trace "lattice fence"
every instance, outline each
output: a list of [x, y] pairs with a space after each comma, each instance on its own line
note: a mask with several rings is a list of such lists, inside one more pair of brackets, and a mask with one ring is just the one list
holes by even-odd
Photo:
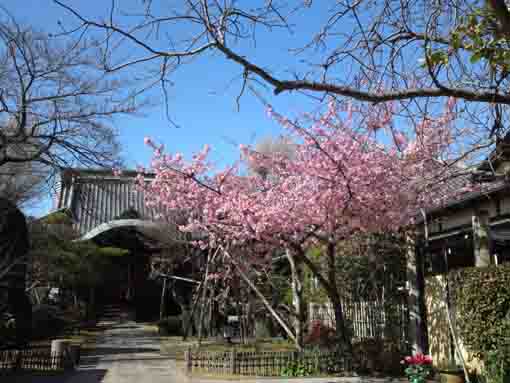
[[8, 350], [0, 351], [0, 371], [29, 370], [34, 370], [49, 371], [62, 370], [65, 368], [72, 367], [73, 363], [68, 354], [60, 355], [52, 354], [49, 349], [27, 349], [25, 350]]
[[197, 351], [190, 349], [185, 352], [185, 359], [188, 373], [194, 372], [219, 375], [271, 376], [281, 376], [285, 370], [294, 365], [298, 365], [309, 371], [313, 371], [317, 374], [335, 372], [345, 372], [350, 371], [350, 363], [347, 363], [345, 358], [338, 352], [314, 350], [299, 352], [249, 352], [233, 350], [226, 352], [217, 352]]
[[[377, 338], [384, 338], [387, 326], [394, 327], [392, 333], [400, 342], [405, 343], [407, 339], [408, 319], [407, 307], [404, 303], [396, 304], [393, 308], [396, 312], [392, 319], [388, 320], [385, 315], [385, 310], [382, 302], [372, 301], [360, 301], [352, 302], [343, 302], [343, 306], [345, 317], [350, 321], [353, 337], [358, 339]], [[309, 312], [310, 321], [318, 320], [329, 326], [334, 327], [335, 323], [333, 307], [331, 303], [320, 304], [310, 303]]]

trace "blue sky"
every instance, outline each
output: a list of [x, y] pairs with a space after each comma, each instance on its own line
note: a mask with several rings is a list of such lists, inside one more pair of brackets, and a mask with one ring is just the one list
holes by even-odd
[[[269, 136], [278, 136], [281, 132], [281, 128], [267, 117], [262, 103], [248, 93], [242, 98], [240, 111], [237, 111], [235, 100], [241, 85], [239, 78], [241, 71], [239, 67], [229, 63], [216, 54], [205, 56], [184, 67], [173, 78], [175, 86], [170, 89], [170, 113], [172, 118], [181, 128], [176, 128], [171, 126], [166, 118], [162, 93], [157, 89], [149, 95], [157, 102], [154, 107], [142, 110], [143, 117], [125, 116], [116, 120], [115, 125], [119, 132], [127, 167], [132, 168], [139, 164], [149, 165], [151, 152], [143, 143], [143, 138], [150, 135], [155, 141], [164, 143], [167, 150], [174, 152], [178, 151], [187, 155], [202, 148], [207, 143], [212, 147], [214, 159], [220, 163], [230, 162], [238, 157], [238, 144], [243, 143], [253, 143], [262, 138]], [[58, 30], [57, 20], [61, 20], [65, 24], [74, 20], [50, 0], [3, 0], [1, 4], [23, 24], [28, 24], [48, 32]], [[259, 33], [255, 58], [260, 63], [270, 64], [281, 73], [300, 64], [296, 58], [281, 49], [288, 41], [279, 39], [275, 33]], [[298, 94], [286, 94], [274, 96], [268, 90], [263, 96], [281, 113], [292, 116], [311, 109], [312, 104], [310, 100]], [[94, 0], [80, 1], [75, 0], [66, 2], [77, 7], [85, 14], [90, 16], [107, 14], [109, 1]], [[44, 214], [50, 207], [50, 203], [46, 200], [29, 212], [34, 215]], [[136, 0], [124, 0], [118, 4], [126, 6]], [[293, 45], [300, 46], [300, 41], [292, 41]]]

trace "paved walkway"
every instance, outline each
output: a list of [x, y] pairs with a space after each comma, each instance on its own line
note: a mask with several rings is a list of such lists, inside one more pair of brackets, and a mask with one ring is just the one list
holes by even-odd
[[[175, 361], [161, 355], [159, 337], [154, 333], [133, 321], [127, 316], [121, 313], [109, 313], [109, 317], [99, 324], [106, 329], [98, 339], [95, 346], [89, 349], [82, 355], [80, 365], [76, 371], [60, 375], [48, 376], [20, 375], [0, 378], [1, 383], [146, 383], [217, 383], [234, 382], [239, 380], [218, 380], [186, 377], [176, 368]], [[256, 378], [242, 381], [244, 383], [281, 383], [287, 381], [295, 383], [327, 383], [332, 382], [355, 383], [385, 383], [389, 380], [369, 378], [326, 378], [304, 379], [279, 379]]]
[[76, 371], [63, 374], [50, 376], [27, 374], [5, 377], [0, 377], [1, 383], [53, 383], [175, 383], [186, 382], [186, 378], [178, 378], [176, 374], [175, 361], [160, 355], [160, 341], [158, 335], [130, 319], [128, 314], [111, 310], [98, 325], [104, 328], [104, 332], [98, 337], [94, 346], [83, 350], [79, 366]]

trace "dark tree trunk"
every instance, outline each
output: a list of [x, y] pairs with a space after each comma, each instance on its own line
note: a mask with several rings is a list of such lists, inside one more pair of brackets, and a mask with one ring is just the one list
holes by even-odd
[[321, 272], [320, 268], [310, 259], [305, 255], [303, 250], [299, 247], [294, 247], [298, 254], [299, 252], [299, 257], [317, 279], [321, 286], [324, 288], [333, 307], [335, 319], [335, 332], [337, 339], [343, 343], [344, 350], [352, 355], [352, 340], [350, 336], [344, 314], [341, 300], [336, 281], [336, 264], [335, 260], [336, 252], [336, 245], [334, 242], [330, 241], [327, 246], [326, 251], [326, 262], [327, 276], [325, 277]]
[[159, 316], [161, 321], [164, 318], [166, 309], [165, 305], [166, 301], [167, 280], [167, 278], [166, 277], [164, 278], [163, 279], [163, 283], [161, 295], [160, 308], [160, 314]]
[[186, 324], [183, 333], [183, 340], [186, 340], [189, 335], [189, 333], [193, 326], [194, 322], [195, 313], [199, 303], [202, 289], [204, 288], [205, 280], [203, 280], [196, 292], [196, 297], [192, 305], [191, 310], [188, 310], [188, 308], [182, 309], [183, 317], [186, 315]]
[[92, 287], [92, 285], [89, 289], [89, 301], [88, 305], [89, 309], [87, 310], [88, 312], [89, 319], [94, 319], [95, 315], [95, 287]]
[[[241, 277], [253, 291], [257, 297], [261, 300], [263, 304], [269, 312], [278, 323], [285, 332], [287, 336], [295, 342], [296, 340], [295, 336], [285, 322], [281, 317], [271, 305], [267, 299], [251, 280], [249, 278], [243, 270], [235, 260], [228, 252], [224, 250], [224, 254], [228, 256], [231, 260], [236, 269]], [[302, 349], [298, 347], [298, 351]]]
[[337, 339], [341, 340], [347, 352], [352, 354], [352, 340], [348, 331], [347, 325], [344, 314], [340, 294], [339, 295], [336, 279], [336, 244], [333, 242], [329, 242], [327, 246], [327, 255], [328, 279], [329, 289], [327, 289], [334, 309], [335, 321], [335, 330]]
[[209, 273], [209, 269], [211, 257], [211, 253], [209, 252], [207, 256], [204, 279], [203, 283], [204, 283], [201, 300], [201, 304], [200, 313], [198, 321], [198, 342], [199, 346], [201, 343], [203, 332], [202, 334], [203, 328], [203, 324], [206, 302], [207, 294], [208, 290], [206, 285], [208, 281]]

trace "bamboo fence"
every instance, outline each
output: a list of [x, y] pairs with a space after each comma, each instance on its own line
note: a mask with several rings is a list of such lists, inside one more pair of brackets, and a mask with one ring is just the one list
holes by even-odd
[[[386, 319], [385, 310], [383, 304], [377, 301], [347, 301], [342, 303], [345, 317], [350, 323], [353, 337], [357, 339], [385, 338], [385, 331], [390, 325], [397, 330], [392, 332], [392, 336], [398, 338], [397, 340], [404, 344], [407, 340], [408, 330], [408, 315], [407, 306], [403, 303], [392, 306], [396, 311], [396, 315], [390, 320]], [[314, 303], [310, 303], [309, 308], [309, 315], [310, 321], [320, 321], [326, 325], [334, 327], [335, 323], [334, 315], [334, 311], [331, 303], [320, 304]]]
[[195, 373], [201, 373], [219, 375], [269, 376], [281, 376], [289, 367], [297, 365], [307, 370], [319, 374], [335, 372], [345, 372], [350, 370], [350, 365], [338, 352], [317, 350], [310, 350], [299, 352], [286, 351], [278, 352], [254, 352], [238, 351], [234, 349], [225, 352], [197, 351], [189, 348], [185, 353], [185, 361], [188, 374]]
[[26, 349], [24, 350], [6, 350], [0, 351], [0, 371], [34, 370], [43, 371], [56, 371], [65, 369], [73, 364], [67, 353], [60, 355], [52, 354], [49, 349]]

